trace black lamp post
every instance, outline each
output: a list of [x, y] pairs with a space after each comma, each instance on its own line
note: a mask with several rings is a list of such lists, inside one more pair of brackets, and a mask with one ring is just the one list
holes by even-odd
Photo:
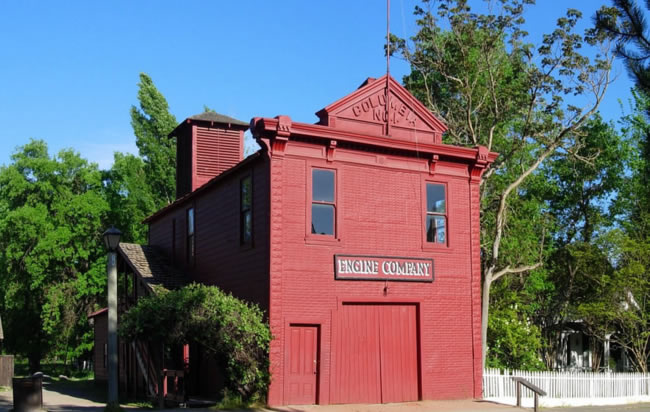
[[121, 235], [121, 231], [113, 226], [104, 232], [103, 236], [106, 248], [110, 252], [115, 252], [119, 244]]
[[118, 364], [117, 341], [117, 275], [116, 252], [120, 242], [121, 232], [113, 226], [105, 231], [103, 235], [105, 245], [108, 251], [107, 271], [108, 279], [108, 340], [107, 344], [108, 370], [108, 405], [118, 405], [118, 395], [117, 368]]

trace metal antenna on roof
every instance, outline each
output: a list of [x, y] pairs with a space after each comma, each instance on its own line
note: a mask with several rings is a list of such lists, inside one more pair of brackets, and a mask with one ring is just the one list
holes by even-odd
[[386, 97], [385, 101], [386, 119], [386, 135], [389, 136], [390, 134], [390, 121], [389, 117], [390, 99], [390, 84], [389, 80], [390, 74], [390, 0], [387, 0], [387, 13], [386, 46]]

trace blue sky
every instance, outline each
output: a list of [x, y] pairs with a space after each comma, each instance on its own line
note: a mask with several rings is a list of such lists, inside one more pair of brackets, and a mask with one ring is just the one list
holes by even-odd
[[[72, 148], [104, 168], [110, 167], [113, 151], [136, 151], [129, 115], [130, 106], [136, 104], [138, 73], [147, 72], [169, 102], [171, 111], [180, 120], [202, 111], [204, 104], [219, 112], [247, 121], [256, 116], [272, 117], [284, 113], [297, 121], [316, 122], [315, 112], [352, 91], [368, 77], [379, 77], [386, 71], [383, 48], [386, 25], [385, 1], [212, 1], [69, 1], [51, 2], [26, 0], [0, 2], [0, 164], [7, 164], [14, 149], [34, 138], [47, 140], [52, 154], [63, 148]], [[588, 25], [594, 11], [607, 0], [538, 0], [539, 4], [530, 8], [526, 15], [528, 31], [534, 44], [541, 42], [541, 33], [552, 31], [556, 19], [570, 6], [582, 10]], [[616, 120], [621, 114], [618, 99], [627, 100], [631, 83], [618, 61], [614, 73], [618, 76], [601, 107], [604, 118]], [[414, 35], [413, 0], [391, 0], [391, 32], [403, 37]], [[391, 73], [399, 81], [409, 68], [402, 60], [392, 58]], [[469, 1], [478, 6], [482, 1]]]

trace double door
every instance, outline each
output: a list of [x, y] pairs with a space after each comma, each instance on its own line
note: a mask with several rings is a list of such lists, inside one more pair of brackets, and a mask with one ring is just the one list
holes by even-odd
[[381, 403], [415, 401], [419, 396], [417, 306], [406, 304], [343, 304], [335, 317], [335, 323], [332, 338], [332, 356], [333, 366], [330, 389], [332, 403]]

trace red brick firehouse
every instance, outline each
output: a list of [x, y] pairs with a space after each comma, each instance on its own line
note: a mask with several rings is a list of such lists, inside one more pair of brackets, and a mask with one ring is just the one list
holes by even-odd
[[[497, 156], [483, 147], [467, 148], [442, 144], [445, 126], [395, 80], [388, 76], [366, 80], [357, 90], [319, 111], [317, 124], [296, 123], [288, 116], [252, 119], [250, 124], [211, 112], [185, 119], [171, 135], [177, 138], [177, 201], [148, 218], [149, 246], [121, 244], [122, 271], [132, 273], [135, 287], [125, 301], [130, 302], [162, 285], [169, 288], [193, 282], [215, 285], [265, 309], [274, 337], [270, 350], [272, 379], [268, 395], [268, 404], [380, 403], [432, 399], [480, 398], [482, 386], [480, 315], [479, 186], [482, 173]], [[120, 345], [120, 374], [122, 391], [157, 390], [143, 363], [147, 348], [135, 343]], [[217, 366], [191, 345], [184, 350], [187, 393], [208, 394], [216, 388]], [[249, 128], [262, 149], [243, 160], [243, 132]], [[172, 364], [152, 367], [174, 369]]]

